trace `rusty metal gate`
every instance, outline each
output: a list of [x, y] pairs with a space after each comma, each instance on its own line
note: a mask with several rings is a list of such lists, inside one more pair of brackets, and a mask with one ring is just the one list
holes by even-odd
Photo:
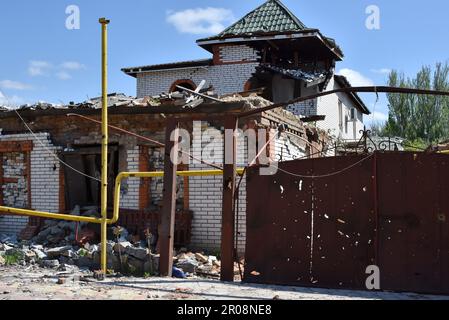
[[274, 175], [260, 175], [258, 166], [248, 170], [247, 195], [247, 228], [245, 282], [352, 289], [366, 289], [367, 267], [371, 265], [379, 266], [381, 290], [386, 290], [444, 294], [449, 294], [449, 170], [449, 155], [401, 152], [375, 152], [372, 156], [363, 155], [291, 161], [280, 163], [278, 172]]

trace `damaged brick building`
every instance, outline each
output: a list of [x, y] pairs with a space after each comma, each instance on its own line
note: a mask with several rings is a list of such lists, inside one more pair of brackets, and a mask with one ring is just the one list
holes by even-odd
[[[335, 74], [336, 63], [342, 60], [344, 56], [336, 41], [323, 35], [319, 29], [306, 27], [280, 0], [269, 0], [251, 12], [216, 36], [197, 40], [198, 45], [212, 54], [212, 58], [198, 60], [124, 68], [123, 72], [137, 79], [137, 97], [151, 96], [176, 90], [176, 84], [194, 90], [202, 80], [206, 80], [206, 86], [212, 86], [219, 95], [264, 88], [263, 97], [275, 103], [287, 101], [325, 91], [352, 86], [345, 77]], [[358, 95], [350, 93], [341, 93], [306, 101], [288, 106], [288, 110], [301, 117], [320, 117], [321, 121], [317, 123], [318, 128], [328, 131], [334, 138], [345, 140], [359, 140], [363, 126], [363, 116], [371, 113]]]
[[[0, 198], [2, 204], [14, 207], [57, 212], [70, 212], [77, 206], [81, 207], [81, 213], [92, 214], [99, 203], [99, 182], [87, 177], [99, 178], [101, 130], [98, 125], [72, 114], [77, 114], [99, 120], [101, 99], [95, 99], [85, 103], [66, 106], [39, 105], [23, 107], [17, 111], [7, 110], [0, 113], [0, 124], [2, 131], [0, 138], [0, 183], [2, 187]], [[211, 250], [220, 248], [222, 177], [187, 177], [178, 179], [178, 194], [176, 224], [176, 245]], [[229, 112], [238, 113], [252, 108], [265, 106], [271, 102], [257, 96], [247, 97], [236, 96], [224, 98], [222, 103], [205, 103], [188, 112], [180, 106], [159, 104], [147, 99], [137, 99], [120, 95], [113, 94], [109, 96], [110, 124], [163, 143], [166, 117], [164, 113], [174, 113], [181, 119], [193, 115], [206, 118], [214, 114]], [[266, 112], [240, 123], [240, 128], [267, 128], [272, 142], [268, 148], [266, 156], [273, 159], [277, 156], [283, 160], [289, 160], [310, 154], [315, 150], [324, 150], [329, 140], [326, 134], [302, 123], [299, 118], [287, 111], [278, 110]], [[162, 179], [129, 179], [121, 188], [121, 219], [119, 223], [124, 226], [132, 233], [143, 236], [144, 229], [149, 228], [156, 234], [162, 201]], [[112, 131], [110, 136], [109, 189], [109, 206], [112, 210], [114, 180], [119, 172], [156, 171], [163, 169], [164, 149], [158, 145], [140, 140], [134, 136]], [[187, 122], [183, 125], [189, 133], [207, 137], [201, 141], [192, 143], [192, 152], [203, 152], [207, 148], [223, 149], [223, 124], [203, 121]], [[36, 219], [0, 214], [0, 233], [32, 236], [38, 231], [40, 224]], [[239, 250], [244, 251], [245, 227], [245, 206], [246, 193], [244, 181], [240, 192], [239, 221]], [[239, 139], [238, 165], [244, 167], [250, 160], [247, 156], [247, 147], [243, 134]], [[288, 129], [284, 134], [273, 137], [276, 128], [282, 124], [288, 124]], [[184, 170], [210, 168], [204, 164], [191, 162]], [[223, 152], [215, 155], [217, 164], [223, 162]]]
[[[205, 140], [191, 143], [191, 152], [201, 155], [207, 147], [219, 150], [223, 148], [223, 123], [207, 120], [212, 114], [237, 113], [339, 87], [351, 86], [345, 78], [334, 74], [335, 64], [344, 56], [334, 41], [323, 36], [319, 30], [305, 27], [280, 1], [270, 0], [215, 37], [199, 40], [197, 44], [214, 54], [212, 59], [122, 69], [125, 73], [137, 78], [137, 98], [114, 93], [109, 96], [110, 124], [129, 131], [164, 143], [165, 122], [168, 115], [189, 119], [193, 114], [204, 121], [185, 121], [182, 126], [193, 136], [206, 136]], [[76, 114], [100, 120], [101, 99], [93, 99], [82, 103], [60, 106], [41, 104], [21, 107], [17, 112], [5, 109], [0, 112], [0, 186], [0, 203], [8, 206], [55, 212], [70, 212], [78, 205], [82, 214], [92, 214], [99, 205], [99, 182], [89, 177], [99, 177], [101, 131], [99, 125], [70, 114]], [[241, 129], [268, 129], [269, 133], [258, 145], [270, 140], [265, 156], [273, 161], [285, 161], [313, 155], [318, 156], [328, 155], [327, 149], [333, 139], [359, 139], [359, 129], [363, 128], [363, 115], [370, 112], [356, 94], [341, 93], [289, 106], [285, 111], [277, 109], [259, 114], [238, 123]], [[175, 245], [212, 251], [219, 249], [221, 239], [222, 177], [178, 177]], [[129, 179], [122, 184], [120, 222], [131, 233], [142, 236], [145, 228], [150, 228], [156, 235], [162, 202], [162, 179]], [[109, 190], [109, 206], [112, 210], [114, 180], [119, 172], [158, 171], [163, 169], [164, 149], [156, 144], [112, 130], [110, 137]], [[42, 222], [37, 219], [5, 215], [0, 212], [0, 233], [19, 234], [24, 237], [32, 237], [39, 229]], [[178, 85], [195, 90], [204, 80], [202, 93], [214, 92], [220, 103], [206, 100], [193, 108], [184, 108], [186, 103], [175, 98]], [[245, 244], [246, 189], [244, 179], [239, 193], [238, 228], [238, 250], [243, 253]], [[246, 167], [249, 161], [246, 140], [242, 135], [239, 139], [238, 167]], [[194, 161], [181, 169], [209, 169], [207, 165]], [[215, 152], [215, 163], [223, 164], [223, 151]], [[280, 125], [288, 125], [282, 135], [275, 132]]]

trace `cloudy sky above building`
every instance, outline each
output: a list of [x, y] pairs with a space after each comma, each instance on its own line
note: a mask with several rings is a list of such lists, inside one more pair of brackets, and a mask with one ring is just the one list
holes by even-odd
[[[0, 5], [0, 38], [2, 45], [0, 64], [0, 103], [18, 104], [45, 101], [56, 103], [67, 103], [71, 101], [81, 101], [100, 94], [100, 29], [98, 18], [104, 15], [111, 20], [109, 42], [110, 75], [109, 84], [110, 92], [121, 92], [135, 96], [135, 80], [119, 71], [125, 67], [210, 57], [209, 53], [196, 45], [195, 40], [218, 32], [261, 4], [264, 0], [249, 0], [245, 1], [225, 0], [206, 1], [202, 0], [182, 1], [178, 0], [152, 1], [135, 0], [121, 1], [92, 0], [60, 1], [46, 0], [35, 1], [17, 0], [13, 1], [2, 1]], [[447, 61], [449, 57], [449, 44], [445, 39], [449, 30], [449, 20], [446, 16], [449, 8], [449, 2], [438, 0], [429, 0], [425, 2], [414, 0], [351, 0], [341, 1], [283, 0], [284, 4], [308, 27], [319, 28], [325, 35], [335, 39], [345, 54], [345, 60], [337, 64], [337, 72], [346, 76], [353, 85], [385, 85], [390, 70], [397, 69], [411, 76], [424, 64], [432, 65], [440, 61]], [[384, 120], [387, 112], [386, 100], [382, 96], [376, 104], [376, 97], [372, 95], [363, 95], [365, 102], [374, 112], [376, 119]], [[366, 27], [367, 7], [374, 4], [380, 9], [380, 30], [371, 30]], [[80, 11], [80, 28], [73, 30], [66, 29], [67, 9], [71, 5], [76, 5]]]

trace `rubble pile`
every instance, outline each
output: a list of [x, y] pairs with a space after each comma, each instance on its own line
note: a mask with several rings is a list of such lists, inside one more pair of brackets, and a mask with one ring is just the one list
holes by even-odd
[[[88, 224], [83, 222], [72, 222], [52, 220], [46, 220], [39, 233], [31, 239], [31, 242], [46, 246], [62, 246], [69, 245], [76, 241], [83, 243], [86, 243], [90, 241], [95, 240], [95, 236], [94, 232], [89, 232]], [[69, 215], [92, 217], [98, 216], [98, 208], [94, 206], [92, 207], [82, 207], [76, 206]]]
[[251, 93], [250, 95], [244, 96], [240, 94], [237, 94], [229, 95], [221, 97], [222, 102], [244, 102], [244, 106], [243, 110], [246, 111], [265, 107], [270, 106], [274, 103], [264, 98], [256, 93]]
[[[34, 265], [44, 268], [63, 270], [74, 268], [91, 271], [100, 269], [101, 249], [100, 244], [74, 244], [71, 240], [73, 235], [63, 236], [74, 227], [70, 223], [64, 225], [60, 223], [52, 223], [35, 238], [40, 239], [51, 230], [44, 240], [45, 245], [34, 242], [20, 241], [15, 237], [0, 235], [0, 266], [7, 265]], [[108, 241], [107, 245], [108, 269], [110, 273], [137, 276], [155, 276], [159, 274], [159, 261], [160, 255], [154, 253], [142, 240], [135, 244], [127, 240], [127, 232], [122, 227], [122, 235], [115, 241]], [[173, 276], [179, 278], [196, 277], [219, 278], [221, 264], [216, 256], [209, 256], [202, 253], [193, 253], [184, 248], [174, 255]], [[235, 274], [240, 274], [236, 263]], [[61, 242], [56, 246], [55, 241], [62, 238]]]
[[[185, 274], [186, 277], [195, 275], [214, 278], [220, 278], [220, 270], [221, 264], [216, 256], [207, 256], [201, 253], [197, 253], [187, 252], [184, 248], [174, 259], [174, 266]], [[183, 277], [181, 273], [181, 277]]]

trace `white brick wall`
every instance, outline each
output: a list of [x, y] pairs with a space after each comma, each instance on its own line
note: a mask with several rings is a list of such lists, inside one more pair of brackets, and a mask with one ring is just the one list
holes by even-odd
[[[123, 208], [135, 210], [139, 209], [139, 193], [140, 179], [134, 178], [123, 180], [122, 184], [121, 193], [121, 207]], [[135, 146], [134, 148], [127, 150], [127, 172], [139, 172], [139, 147]]]
[[306, 150], [300, 146], [294, 143], [290, 137], [288, 133], [283, 133], [280, 137], [275, 138], [275, 161], [289, 161], [297, 159], [306, 156]]
[[[30, 160], [31, 162], [31, 208], [37, 210], [57, 213], [59, 209], [59, 172], [60, 164], [50, 153], [47, 149], [53, 152], [57, 152], [61, 149], [53, 145], [50, 140], [50, 135], [47, 133], [39, 133], [35, 136], [43, 143], [43, 147], [33, 135], [29, 134], [3, 135], [0, 136], [0, 141], [21, 141], [32, 140], [34, 145]], [[19, 233], [28, 223], [28, 217], [10, 216], [0, 216], [0, 233], [15, 234]]]
[[[195, 248], [215, 251], [220, 249], [221, 239], [222, 194], [223, 190], [223, 179], [220, 175], [210, 177], [189, 177], [189, 187], [190, 209], [194, 212], [192, 226], [192, 237], [191, 246]], [[239, 196], [238, 252], [243, 253], [245, 248], [246, 226], [246, 179], [244, 178], [241, 185]], [[196, 143], [193, 144], [192, 152], [198, 156], [203, 152], [206, 144], [208, 145], [207, 151], [213, 149], [219, 151], [215, 155], [214, 159], [216, 164], [222, 164], [224, 155], [224, 144], [223, 133], [211, 142], [207, 139], [203, 139], [202, 144]], [[239, 167], [243, 167], [247, 161], [246, 152], [246, 146], [243, 137], [238, 138], [238, 154], [237, 161]], [[207, 127], [203, 121], [203, 126], [194, 125], [194, 136], [199, 136]], [[196, 163], [190, 167], [195, 170], [202, 170], [211, 169], [206, 165]]]
[[[220, 59], [224, 64], [220, 65], [197, 67], [188, 69], [155, 71], [143, 73], [137, 75], [137, 96], [140, 98], [146, 96], [152, 96], [168, 92], [175, 81], [182, 79], [188, 79], [192, 81], [197, 85], [203, 80], [206, 80], [206, 87], [212, 85], [216, 91], [220, 95], [243, 91], [245, 83], [251, 78], [259, 63], [260, 55], [258, 51], [246, 45], [237, 45], [233, 46], [224, 46], [220, 48]], [[236, 62], [245, 62], [247, 63], [231, 64]]]
[[244, 61], [249, 62], [257, 62], [260, 58], [260, 52], [255, 49], [247, 45], [231, 45], [229, 46], [224, 46], [220, 47], [220, 60], [224, 63], [240, 62]]
[[177, 80], [182, 79], [191, 79], [197, 86], [202, 80], [206, 80], [206, 87], [212, 85], [216, 91], [220, 95], [243, 91], [245, 84], [255, 71], [258, 63], [247, 63], [241, 64], [220, 65], [207, 67], [200, 67], [189, 69], [175, 70], [159, 71], [143, 73], [137, 75], [137, 95], [140, 99], [145, 96], [152, 96], [160, 94], [164, 92], [168, 93], [172, 84]]

